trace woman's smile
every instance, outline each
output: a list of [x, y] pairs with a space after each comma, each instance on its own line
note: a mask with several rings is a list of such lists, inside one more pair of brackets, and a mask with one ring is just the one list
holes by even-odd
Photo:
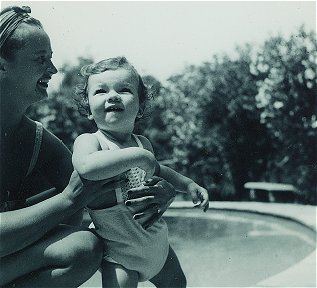
[[48, 84], [51, 78], [50, 77], [48, 78], [42, 78], [39, 80], [38, 80], [37, 84], [38, 88], [43, 89], [47, 90], [46, 89], [48, 88]]

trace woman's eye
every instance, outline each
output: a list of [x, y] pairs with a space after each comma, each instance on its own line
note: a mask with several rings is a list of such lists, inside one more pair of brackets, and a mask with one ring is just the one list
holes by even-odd
[[42, 56], [37, 59], [37, 60], [40, 64], [44, 64], [46, 61], [46, 57], [44, 56]]

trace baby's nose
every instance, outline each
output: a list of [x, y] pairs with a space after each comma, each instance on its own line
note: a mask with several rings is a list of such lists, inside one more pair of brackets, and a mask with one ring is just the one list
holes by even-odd
[[109, 93], [108, 101], [111, 102], [115, 102], [120, 101], [120, 97], [117, 92], [114, 91]]

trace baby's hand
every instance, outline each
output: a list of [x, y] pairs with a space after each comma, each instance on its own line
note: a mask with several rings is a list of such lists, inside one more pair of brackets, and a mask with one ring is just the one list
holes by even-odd
[[191, 197], [194, 204], [196, 204], [199, 200], [200, 202], [201, 203], [196, 206], [201, 207], [202, 207], [204, 212], [205, 212], [208, 210], [209, 206], [209, 198], [208, 193], [206, 189], [200, 186], [194, 182], [191, 182], [187, 187], [187, 192]]

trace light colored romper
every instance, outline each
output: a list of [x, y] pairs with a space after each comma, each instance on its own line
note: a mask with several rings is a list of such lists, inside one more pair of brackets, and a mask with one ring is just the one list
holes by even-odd
[[[123, 187], [116, 189], [117, 205], [109, 208], [97, 210], [88, 209], [90, 215], [93, 221], [96, 231], [104, 240], [106, 245], [105, 254], [105, 259], [110, 262], [118, 263], [130, 270], [136, 270], [139, 274], [139, 281], [147, 281], [159, 273], [166, 261], [169, 250], [168, 235], [168, 230], [166, 222], [161, 218], [150, 227], [145, 230], [132, 216], [130, 212], [124, 203], [126, 199], [127, 195], [126, 191], [131, 188], [139, 186], [144, 178], [144, 171], [138, 168], [133, 168], [127, 172], [129, 183]], [[106, 148], [111, 150], [120, 149], [117, 145], [108, 140], [104, 134], [98, 130], [95, 135], [99, 141], [102, 149]], [[143, 147], [141, 142], [135, 134], [133, 136], [139, 147]]]

